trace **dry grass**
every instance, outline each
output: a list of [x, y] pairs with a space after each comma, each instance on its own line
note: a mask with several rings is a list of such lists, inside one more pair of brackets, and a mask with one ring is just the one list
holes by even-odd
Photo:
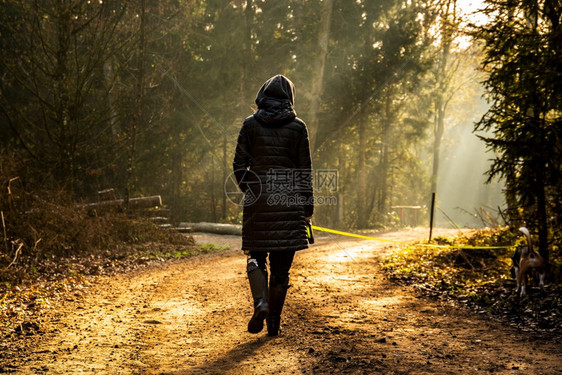
[[0, 154], [0, 281], [17, 284], [43, 273], [58, 273], [50, 270], [61, 268], [56, 264], [66, 264], [68, 259], [98, 259], [151, 258], [172, 255], [178, 252], [193, 253], [198, 251], [191, 237], [176, 232], [163, 230], [147, 219], [130, 217], [125, 213], [114, 210], [98, 214], [94, 211], [87, 211], [79, 206], [66, 191], [55, 192], [29, 188], [17, 175], [18, 167], [15, 159]]

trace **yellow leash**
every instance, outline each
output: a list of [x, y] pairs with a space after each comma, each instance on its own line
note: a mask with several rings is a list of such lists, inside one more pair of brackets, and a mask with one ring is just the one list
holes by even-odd
[[327, 228], [320, 227], [313, 225], [312, 226], [313, 229], [321, 231], [339, 235], [350, 237], [354, 237], [364, 239], [379, 241], [397, 243], [403, 243], [405, 242], [386, 239], [378, 238], [367, 236], [340, 231]]
[[[311, 227], [316, 230], [329, 233], [350, 237], [352, 237], [370, 240], [388, 242], [400, 244], [408, 244], [408, 242], [392, 240], [373, 237], [367, 236], [346, 232], [336, 230], [327, 228], [320, 227], [313, 225]], [[498, 249], [511, 248], [514, 246], [479, 246], [457, 245], [448, 245], [426, 244], [415, 244], [415, 246], [433, 247], [440, 248], [467, 249]]]

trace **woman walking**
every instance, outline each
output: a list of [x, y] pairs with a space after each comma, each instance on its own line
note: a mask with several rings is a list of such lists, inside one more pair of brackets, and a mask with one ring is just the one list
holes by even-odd
[[[261, 333], [265, 319], [269, 336], [278, 336], [281, 314], [289, 284], [289, 272], [296, 251], [308, 248], [306, 225], [314, 213], [311, 162], [307, 129], [304, 122], [297, 117], [293, 108], [294, 100], [294, 84], [282, 75], [276, 75], [265, 82], [259, 90], [255, 102], [258, 108], [256, 112], [245, 120], [239, 135], [233, 165], [238, 185], [245, 194], [243, 214], [242, 248], [248, 256], [247, 273], [254, 304], [254, 312], [248, 324], [248, 332]], [[267, 258], [269, 254], [270, 279], [268, 284]]]

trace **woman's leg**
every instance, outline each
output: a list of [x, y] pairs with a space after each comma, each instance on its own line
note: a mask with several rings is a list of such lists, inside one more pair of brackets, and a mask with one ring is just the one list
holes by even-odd
[[251, 251], [247, 260], [247, 273], [254, 304], [254, 313], [248, 324], [248, 332], [253, 333], [258, 333], [262, 331], [263, 327], [263, 322], [269, 313], [268, 294], [268, 276], [266, 264], [267, 251], [259, 252]]
[[252, 259], [256, 260], [259, 267], [265, 269], [266, 267], [267, 258], [268, 252], [266, 251], [250, 251], [248, 255], [248, 260]]
[[281, 314], [289, 285], [289, 272], [295, 255], [295, 251], [278, 251], [269, 253], [270, 270], [271, 276], [269, 286], [269, 314], [266, 320], [269, 336], [277, 336], [279, 332]]

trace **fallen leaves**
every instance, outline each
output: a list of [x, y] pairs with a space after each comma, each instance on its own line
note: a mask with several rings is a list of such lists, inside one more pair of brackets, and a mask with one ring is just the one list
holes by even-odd
[[129, 272], [154, 262], [160, 262], [167, 259], [173, 259], [224, 250], [229, 247], [216, 245], [196, 246], [190, 236], [186, 238], [183, 244], [177, 241], [172, 243], [163, 243], [149, 242], [141, 244], [115, 247], [113, 250], [85, 256], [76, 256], [44, 258], [20, 273], [20, 277], [13, 281], [4, 281], [0, 286], [0, 337], [4, 339], [13, 334], [27, 336], [41, 332], [41, 329], [30, 329], [42, 326], [39, 318], [45, 309], [52, 309], [61, 304], [79, 302], [85, 289], [95, 282], [95, 278], [111, 276], [120, 273]]
[[[469, 308], [479, 314], [489, 314], [498, 317], [523, 330], [531, 332], [541, 330], [552, 334], [562, 339], [562, 285], [552, 281], [543, 292], [532, 286], [530, 296], [520, 299], [515, 293], [515, 281], [509, 277], [511, 251], [506, 249], [466, 249], [432, 248], [411, 246], [395, 252], [383, 262], [382, 266], [393, 280], [399, 283], [413, 285], [421, 294], [440, 299]], [[476, 246], [505, 244], [511, 236], [504, 230], [475, 231], [474, 236], [455, 239], [440, 237], [435, 240], [440, 244], [450, 245], [460, 241]], [[553, 268], [559, 267], [560, 258], [552, 256]]]

